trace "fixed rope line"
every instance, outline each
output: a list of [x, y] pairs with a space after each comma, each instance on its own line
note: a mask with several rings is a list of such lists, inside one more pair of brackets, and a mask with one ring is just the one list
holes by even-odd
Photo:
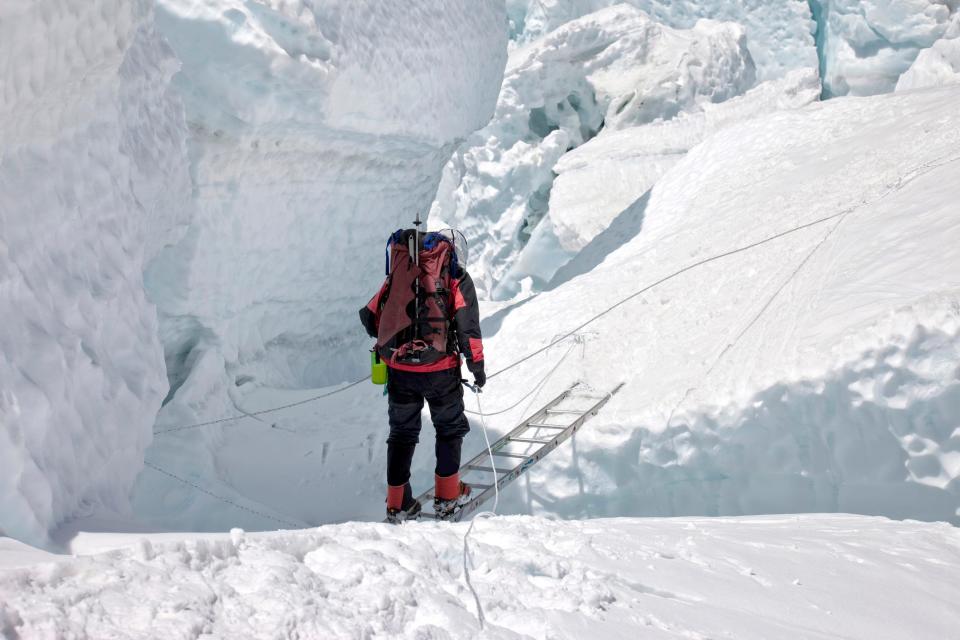
[[[747, 245], [700, 260], [684, 267], [625, 297], [544, 346], [532, 352], [488, 376], [489, 380], [527, 361], [576, 334], [584, 328], [628, 302], [658, 286], [700, 266], [734, 255], [745, 252], [778, 239], [847, 215], [853, 209], [849, 209], [792, 228]], [[340, 393], [370, 379], [369, 375], [337, 390], [285, 405], [250, 413], [250, 417], [282, 410], [320, 400]], [[181, 426], [155, 431], [153, 435], [162, 435], [180, 431], [233, 421], [244, 418], [247, 414], [194, 424]]]
[[750, 250], [778, 239], [847, 215], [850, 211], [843, 211], [795, 227], [741, 247], [694, 262], [634, 292], [588, 319], [573, 329], [540, 348], [488, 376], [491, 379], [521, 364], [579, 332], [584, 328], [628, 302], [658, 286], [696, 268], [721, 259]]
[[247, 417], [255, 418], [257, 416], [266, 414], [314, 402], [341, 393], [370, 379], [370, 375], [349, 383], [339, 389], [302, 400], [280, 406], [253, 412], [244, 412], [240, 415], [199, 423], [179, 426], [154, 431], [154, 436], [167, 434], [184, 430], [191, 429], [234, 421]]
[[[723, 358], [759, 320], [780, 294], [837, 230], [844, 221], [846, 217], [865, 205], [880, 201], [924, 175], [936, 169], [960, 160], [960, 156], [952, 156], [948, 154], [918, 167], [907, 173], [905, 177], [898, 179], [897, 183], [870, 202], [865, 201], [850, 207], [831, 217], [839, 218], [837, 222], [827, 233], [812, 249], [749, 322], [737, 335], [734, 340], [727, 344], [711, 365], [702, 376], [701, 384], [706, 381]], [[669, 431], [674, 415], [684, 404], [692, 392], [696, 391], [696, 387], [689, 387], [671, 411], [666, 422], [666, 430]], [[825, 221], [830, 218], [820, 220]]]
[[485, 416], [490, 414], [484, 414], [480, 400], [480, 393], [475, 393], [477, 408], [476, 414], [480, 416], [482, 429], [489, 459], [494, 478], [493, 483], [495, 493], [494, 498], [494, 504], [491, 510], [476, 514], [471, 521], [463, 537], [463, 566], [465, 581], [475, 600], [478, 620], [481, 630], [485, 628], [485, 617], [480, 598], [473, 585], [470, 577], [469, 566], [471, 558], [468, 544], [468, 540], [477, 521], [482, 518], [495, 517], [498, 506], [500, 494], [496, 465], [485, 422]]
[[206, 495], [235, 508], [260, 517], [268, 519], [293, 529], [299, 529], [303, 526], [256, 510], [242, 505], [235, 501], [211, 492], [191, 481], [166, 470], [149, 461], [144, 460], [144, 464], [155, 471], [190, 487]]
[[[730, 342], [726, 345], [700, 379], [700, 386], [705, 383], [722, 360], [740, 341], [746, 334], [759, 320], [772, 305], [781, 292], [785, 289], [842, 224], [846, 215], [855, 210], [851, 208], [843, 212], [836, 223], [827, 233], [807, 254], [804, 258], [769, 298], [761, 308]], [[688, 387], [676, 405], [670, 411], [666, 424], [665, 431], [668, 435], [675, 414], [686, 402], [691, 393], [697, 390], [697, 387]], [[673, 436], [669, 436], [674, 455], [677, 454]]]
[[544, 386], [549, 379], [559, 368], [563, 362], [572, 351], [577, 343], [573, 343], [564, 355], [558, 361], [554, 366], [532, 389], [510, 406], [497, 411], [486, 413], [481, 413], [478, 405], [478, 411], [473, 411], [465, 409], [465, 413], [480, 416], [481, 418], [499, 415], [510, 411], [519, 406], [522, 402], [536, 393]]

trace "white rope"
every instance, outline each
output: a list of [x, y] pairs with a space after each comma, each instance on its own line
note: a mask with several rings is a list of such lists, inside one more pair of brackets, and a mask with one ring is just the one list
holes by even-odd
[[279, 411], [313, 402], [339, 394], [370, 379], [370, 374], [363, 378], [349, 383], [335, 390], [311, 397], [306, 399], [291, 403], [254, 412], [242, 412], [242, 410], [235, 406], [243, 414], [238, 416], [232, 416], [210, 421], [167, 428], [155, 431], [152, 435], [156, 436], [212, 425], [235, 421], [246, 417], [255, 418], [257, 416]]
[[520, 398], [513, 404], [503, 409], [488, 413], [483, 414], [465, 409], [465, 413], [472, 415], [477, 415], [490, 417], [502, 414], [512, 410], [518, 406], [525, 400], [538, 393], [543, 387], [549, 379], [558, 369], [578, 343], [574, 342], [546, 375], [528, 392]]
[[145, 460], [143, 465], [159, 473], [190, 487], [199, 492], [219, 501], [235, 508], [263, 518], [268, 519], [293, 529], [301, 529], [304, 525], [285, 520], [240, 504], [238, 502], [212, 492], [187, 479], [177, 475], [149, 461]]
[[464, 535], [463, 542], [463, 565], [465, 581], [474, 598], [477, 610], [477, 615], [481, 631], [485, 625], [485, 619], [480, 598], [473, 585], [470, 577], [469, 566], [470, 553], [468, 543], [469, 537], [478, 519], [491, 517], [495, 516], [499, 501], [499, 485], [497, 471], [485, 422], [485, 415], [482, 410], [479, 393], [476, 393], [477, 413], [480, 417], [482, 429], [494, 479], [493, 483], [495, 495], [493, 508], [489, 511], [485, 511], [475, 515]]

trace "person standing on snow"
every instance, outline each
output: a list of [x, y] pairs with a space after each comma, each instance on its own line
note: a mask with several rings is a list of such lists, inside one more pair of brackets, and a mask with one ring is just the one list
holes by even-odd
[[395, 232], [388, 242], [387, 277], [377, 294], [360, 311], [360, 320], [369, 335], [377, 339], [375, 350], [390, 369], [387, 385], [389, 428], [387, 459], [387, 520], [394, 523], [418, 516], [422, 506], [413, 497], [410, 482], [410, 467], [421, 428], [421, 413], [426, 400], [436, 432], [436, 454], [434, 511], [440, 518], [447, 517], [467, 501], [471, 488], [459, 480], [462, 440], [470, 428], [465, 414], [460, 371], [462, 354], [478, 388], [486, 382], [478, 305], [473, 281], [463, 266], [466, 261], [466, 244], [461, 234], [451, 231], [424, 234], [410, 228]]

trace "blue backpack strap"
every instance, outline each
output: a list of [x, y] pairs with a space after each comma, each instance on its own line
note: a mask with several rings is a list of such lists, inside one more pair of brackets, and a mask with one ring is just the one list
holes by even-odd
[[437, 244], [439, 240], [443, 239], [441, 235], [435, 232], [430, 232], [425, 235], [424, 241], [424, 249], [429, 250], [433, 249]]

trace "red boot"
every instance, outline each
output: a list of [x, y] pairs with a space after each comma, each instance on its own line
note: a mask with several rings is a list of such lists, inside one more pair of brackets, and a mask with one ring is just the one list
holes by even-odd
[[412, 495], [412, 489], [408, 481], [405, 485], [397, 486], [388, 485], [387, 494], [387, 521], [393, 524], [398, 524], [408, 520], [420, 518], [421, 508], [421, 504]]
[[471, 487], [459, 480], [459, 472], [446, 477], [435, 476], [434, 511], [439, 519], [446, 519], [461, 507], [468, 502], [471, 491]]

